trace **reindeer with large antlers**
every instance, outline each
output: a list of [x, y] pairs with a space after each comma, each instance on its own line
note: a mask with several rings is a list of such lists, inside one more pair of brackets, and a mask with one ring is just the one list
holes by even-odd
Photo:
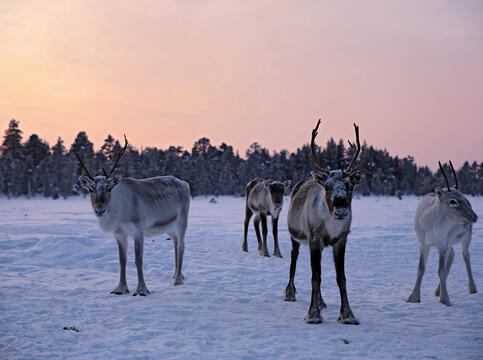
[[440, 297], [440, 302], [448, 306], [452, 306], [447, 291], [446, 282], [455, 254], [452, 246], [460, 242], [462, 243], [462, 252], [468, 275], [468, 290], [470, 294], [477, 292], [472, 273], [470, 261], [469, 246], [471, 242], [472, 226], [478, 218], [467, 198], [458, 190], [458, 183], [453, 164], [449, 161], [455, 181], [455, 187], [450, 187], [448, 179], [440, 162], [439, 163], [440, 170], [445, 179], [447, 189], [435, 188], [435, 192], [426, 195], [419, 203], [416, 211], [414, 227], [420, 248], [420, 254], [417, 278], [412, 292], [407, 301], [415, 303], [420, 303], [420, 290], [422, 278], [424, 274], [430, 247], [434, 246], [438, 249], [439, 257], [439, 266], [438, 273], [440, 280], [439, 284], [435, 291], [435, 295]]
[[320, 119], [312, 132], [311, 145], [316, 171], [312, 171], [312, 175], [298, 182], [292, 191], [291, 202], [288, 213], [288, 226], [292, 244], [290, 272], [289, 282], [286, 288], [285, 295], [285, 301], [295, 301], [296, 290], [294, 284], [294, 279], [300, 244], [309, 245], [312, 273], [312, 288], [311, 303], [305, 321], [309, 323], [322, 323], [321, 309], [326, 307], [321, 294], [321, 261], [322, 251], [325, 247], [332, 246], [337, 278], [337, 283], [340, 291], [341, 305], [339, 321], [345, 324], [360, 324], [354, 316], [350, 307], [347, 296], [344, 263], [346, 243], [350, 228], [352, 216], [351, 211], [353, 188], [363, 180], [361, 174], [354, 165], [360, 153], [359, 128], [354, 124], [356, 139], [355, 151], [347, 170], [327, 170], [319, 161], [316, 154], [314, 141], [317, 135], [320, 123]]
[[104, 175], [92, 177], [77, 153], [75, 153], [86, 174], [79, 177], [81, 185], [89, 191], [92, 206], [100, 227], [105, 232], [112, 232], [117, 242], [119, 250], [120, 274], [119, 284], [111, 293], [119, 295], [129, 293], [126, 278], [128, 235], [134, 238], [135, 261], [138, 278], [138, 286], [133, 295], [139, 295], [144, 296], [150, 293], [145, 283], [143, 273], [143, 258], [144, 236], [148, 237], [164, 233], [168, 233], [173, 240], [175, 251], [175, 264], [174, 285], [179, 285], [183, 283], [182, 267], [184, 250], [184, 238], [187, 226], [190, 201], [190, 192], [189, 185], [185, 182], [172, 176], [162, 176], [145, 179], [121, 178], [117, 176], [112, 176], [122, 156], [126, 151], [128, 144], [125, 136], [125, 146], [118, 154], [114, 164], [109, 173], [102, 167]]

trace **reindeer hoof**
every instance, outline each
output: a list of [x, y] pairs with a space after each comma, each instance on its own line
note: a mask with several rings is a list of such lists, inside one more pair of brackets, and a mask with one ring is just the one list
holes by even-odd
[[140, 288], [138, 286], [138, 288], [134, 294], [132, 295], [134, 296], [138, 296], [136, 295], [142, 296], [146, 296], [151, 293], [150, 292], [146, 287]]
[[296, 300], [296, 291], [295, 286], [292, 286], [288, 285], [285, 291], [285, 301], [290, 301], [295, 302]]
[[352, 315], [348, 316], [344, 318], [343, 318], [341, 314], [338, 319], [339, 322], [343, 324], [359, 325], [360, 324], [358, 320]]
[[265, 250], [260, 250], [259, 253], [261, 256], [270, 257], [270, 255], [267, 249]]
[[281, 255], [280, 251], [276, 252], [274, 250], [273, 256], [276, 256], [280, 258], [283, 258], [282, 253]]
[[182, 275], [179, 277], [175, 278], [173, 285], [176, 286], [185, 284], [184, 283], [184, 276]]
[[438, 286], [435, 290], [434, 295], [437, 297], [441, 296], [440, 295], [440, 287], [438, 284]]
[[476, 287], [469, 287], [469, 291], [468, 289], [469, 294], [473, 294], [477, 293], [477, 291]]
[[127, 287], [117, 287], [117, 288], [111, 291], [110, 294], [121, 295], [130, 293]]
[[421, 301], [419, 296], [416, 296], [411, 294], [407, 300], [406, 301], [406, 302], [413, 303], [420, 303]]
[[441, 299], [440, 297], [440, 303], [441, 303], [447, 306], [452, 306], [452, 304], [450, 300], [448, 299]]
[[242, 251], [247, 252], [248, 252], [248, 248], [247, 245], [243, 244], [242, 247]]
[[304, 319], [307, 324], [319, 324], [323, 322], [323, 319], [319, 312], [309, 312]]

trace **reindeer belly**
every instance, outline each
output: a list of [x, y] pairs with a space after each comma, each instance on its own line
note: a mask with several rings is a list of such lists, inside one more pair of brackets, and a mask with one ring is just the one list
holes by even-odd
[[144, 236], [149, 237], [164, 233], [165, 233], [171, 230], [176, 223], [177, 217], [176, 213], [174, 215], [166, 218], [162, 218], [155, 221], [148, 227], [144, 230]]
[[304, 245], [309, 245], [309, 236], [303, 232], [303, 231], [289, 226], [289, 233], [292, 239]]

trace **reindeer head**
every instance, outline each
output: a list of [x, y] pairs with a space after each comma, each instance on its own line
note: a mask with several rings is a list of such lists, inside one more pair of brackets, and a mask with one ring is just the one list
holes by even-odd
[[321, 121], [320, 118], [315, 129], [312, 130], [311, 149], [317, 171], [312, 171], [311, 173], [315, 181], [325, 188], [326, 201], [329, 211], [336, 220], [344, 220], [350, 216], [351, 205], [353, 190], [356, 185], [362, 182], [363, 178], [361, 173], [357, 168], [351, 169], [360, 153], [359, 128], [355, 123], [354, 125], [356, 136], [356, 150], [350, 163], [347, 169], [343, 170], [335, 170], [329, 171], [325, 169], [318, 159], [315, 152], [315, 146], [314, 142], [318, 132], [318, 128]]
[[457, 222], [463, 222], [465, 226], [471, 225], [477, 221], [478, 217], [475, 212], [474, 212], [470, 203], [467, 199], [458, 189], [458, 183], [455, 171], [451, 161], [449, 161], [455, 181], [455, 186], [450, 187], [448, 179], [440, 162], [439, 165], [441, 171], [446, 181], [447, 189], [442, 189], [438, 187], [435, 188], [435, 192], [440, 201], [440, 205], [446, 210], [446, 214]]
[[111, 198], [111, 192], [120, 181], [121, 177], [112, 175], [120, 159], [127, 149], [128, 142], [125, 136], [125, 146], [119, 153], [113, 166], [109, 173], [102, 167], [104, 175], [92, 177], [80, 158], [76, 151], [75, 154], [86, 174], [79, 177], [79, 181], [82, 187], [89, 191], [92, 206], [96, 216], [100, 217], [104, 215], [109, 205]]
[[275, 181], [271, 179], [267, 179], [264, 183], [265, 186], [270, 193], [271, 201], [273, 205], [271, 212], [275, 212], [279, 211], [282, 207], [283, 203], [283, 197], [285, 192], [289, 187], [291, 183], [291, 180], [287, 180], [283, 182]]

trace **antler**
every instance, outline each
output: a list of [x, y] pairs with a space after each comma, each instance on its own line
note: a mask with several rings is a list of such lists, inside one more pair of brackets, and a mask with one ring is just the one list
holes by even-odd
[[94, 179], [90, 174], [88, 170], [84, 164], [76, 151], [74, 149], [74, 154], [75, 154], [82, 167], [87, 175], [91, 180], [95, 180]]
[[[345, 171], [345, 177], [349, 176], [356, 171], [358, 167], [355, 168], [351, 170], [351, 169], [353, 165], [357, 159], [360, 153], [361, 148], [360, 144], [359, 135], [359, 126], [358, 126], [354, 123], [355, 132], [356, 136], [356, 150], [350, 163], [348, 167]], [[352, 149], [355, 146], [349, 141], [348, 141]]]
[[451, 169], [453, 173], [455, 181], [455, 188], [458, 189], [458, 182], [456, 172], [450, 159], [449, 163], [451, 167]]
[[316, 155], [314, 142], [316, 137], [318, 133], [318, 129], [321, 122], [321, 119], [319, 119], [316, 126], [312, 131], [311, 142], [311, 149], [312, 153], [315, 163], [315, 167], [320, 171], [328, 174], [329, 173], [323, 166], [318, 159]]
[[127, 148], [128, 142], [125, 134], [124, 133], [125, 144], [122, 150], [119, 152], [113, 167], [112, 168], [109, 173], [106, 174], [106, 172], [104, 168], [103, 169], [105, 176], [108, 178], [112, 175], [117, 166], [120, 159], [124, 154]]
[[449, 192], [451, 191], [448, 179], [440, 162], [439, 160], [438, 162], [440, 170], [444, 177], [446, 182], [447, 187]]

